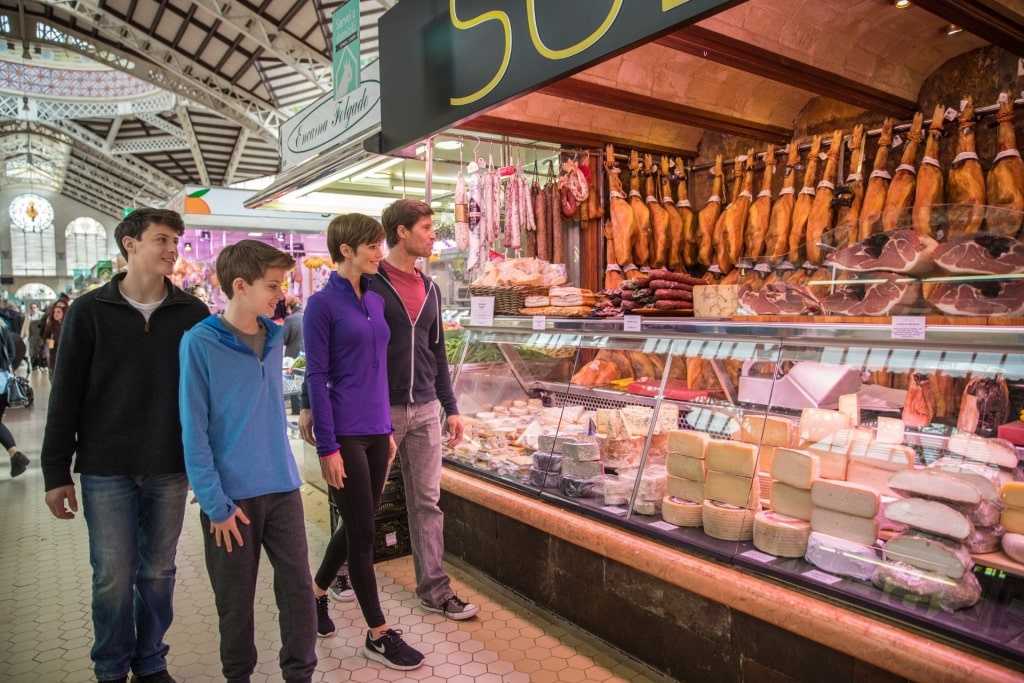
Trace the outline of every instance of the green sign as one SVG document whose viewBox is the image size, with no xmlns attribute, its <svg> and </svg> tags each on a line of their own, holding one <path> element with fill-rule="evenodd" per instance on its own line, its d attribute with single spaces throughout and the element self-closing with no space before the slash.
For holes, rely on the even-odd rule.
<svg viewBox="0 0 1024 683">
<path fill-rule="evenodd" d="M 132 213 L 132 212 L 136 210 L 135 207 L 124 207 L 122 210 L 122 218 L 128 218 L 126 217 Z"/>
<path fill-rule="evenodd" d="M 360 4 L 358 0 L 345 0 L 337 7 L 332 16 L 333 56 L 333 84 L 335 101 L 340 101 L 360 85 L 360 44 L 359 40 L 360 22 Z"/>
</svg>

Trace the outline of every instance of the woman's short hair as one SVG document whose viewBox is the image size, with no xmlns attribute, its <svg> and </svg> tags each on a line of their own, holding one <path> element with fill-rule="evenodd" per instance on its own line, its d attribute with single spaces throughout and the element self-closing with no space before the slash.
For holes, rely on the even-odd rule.
<svg viewBox="0 0 1024 683">
<path fill-rule="evenodd" d="M 342 245 L 347 245 L 355 251 L 360 245 L 369 244 L 376 244 L 382 241 L 385 235 L 384 227 L 377 221 L 371 217 L 356 213 L 337 215 L 330 223 L 327 229 L 327 244 L 330 257 L 336 263 L 343 263 L 346 259 L 341 252 Z"/>
</svg>

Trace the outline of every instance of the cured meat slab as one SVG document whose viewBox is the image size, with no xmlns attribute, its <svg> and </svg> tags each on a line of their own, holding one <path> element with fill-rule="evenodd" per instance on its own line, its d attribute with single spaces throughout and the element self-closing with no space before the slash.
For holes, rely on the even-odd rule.
<svg viewBox="0 0 1024 683">
<path fill-rule="evenodd" d="M 817 313 L 822 310 L 819 301 L 806 287 L 782 282 L 767 284 L 757 291 L 748 288 L 740 293 L 739 301 L 742 308 L 756 315 L 804 315 Z"/>
<path fill-rule="evenodd" d="M 835 315 L 858 316 L 888 316 L 901 313 L 921 299 L 920 282 L 894 273 L 879 272 L 873 274 L 863 282 L 853 281 L 840 287 L 833 293 L 822 298 L 821 305 L 826 313 Z"/>
<path fill-rule="evenodd" d="M 952 274 L 990 274 L 1003 275 L 1024 273 L 1024 245 L 1014 238 L 990 233 L 977 233 L 956 238 L 940 245 L 933 254 L 934 262 L 946 272 Z"/>
<path fill-rule="evenodd" d="M 863 272 L 879 270 L 905 274 L 922 275 L 932 268 L 932 254 L 939 245 L 936 241 L 925 235 L 919 234 L 908 228 L 887 233 L 876 233 L 852 246 L 829 255 L 826 259 L 826 264 L 833 265 L 842 270 Z"/>
<path fill-rule="evenodd" d="M 1024 280 L 1014 280 L 1005 282 L 987 281 L 970 283 L 966 282 L 943 282 L 936 286 L 929 297 L 930 303 L 936 308 L 946 314 L 957 316 L 963 315 L 980 316 L 1019 317 L 1024 315 Z"/>
</svg>

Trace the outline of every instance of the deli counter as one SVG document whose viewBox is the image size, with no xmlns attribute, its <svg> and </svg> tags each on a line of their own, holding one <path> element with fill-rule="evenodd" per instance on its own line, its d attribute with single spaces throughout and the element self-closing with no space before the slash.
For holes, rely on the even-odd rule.
<svg viewBox="0 0 1024 683">
<path fill-rule="evenodd" d="M 454 386 L 466 427 L 464 442 L 446 451 L 443 486 L 448 503 L 460 496 L 484 508 L 646 573 L 729 610 L 751 616 L 906 680 L 1018 680 L 1024 661 L 1024 568 L 1018 546 L 1024 451 L 1024 328 L 1009 326 L 927 326 L 920 340 L 882 324 L 825 325 L 644 318 L 640 331 L 626 331 L 622 320 L 499 318 L 490 326 L 461 329 L 450 347 Z M 477 565 L 475 546 L 491 542 L 464 522 L 454 523 L 448 550 Z M 583 625 L 645 660 L 660 658 L 617 641 L 616 628 L 583 618 Z M 685 665 L 715 676 L 714 666 L 690 652 Z M 679 661 L 652 662 L 675 677 L 684 674 Z M 526 562 L 531 550 L 512 547 L 510 563 Z M 513 588 L 542 603 L 559 602 L 530 594 L 527 582 Z"/>
</svg>

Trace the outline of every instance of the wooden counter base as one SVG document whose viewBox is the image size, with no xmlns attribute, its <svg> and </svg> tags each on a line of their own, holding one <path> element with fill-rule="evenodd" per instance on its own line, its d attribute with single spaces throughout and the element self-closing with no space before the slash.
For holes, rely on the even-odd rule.
<svg viewBox="0 0 1024 683">
<path fill-rule="evenodd" d="M 908 681 L 1020 682 L 1020 673 L 915 633 L 739 571 L 730 566 L 703 559 L 530 498 L 446 467 L 442 472 L 442 507 L 448 509 L 446 536 L 448 551 L 478 566 L 474 556 L 482 553 L 471 534 L 484 543 L 490 537 L 498 549 L 507 544 L 502 536 L 506 526 L 511 540 L 515 533 L 514 525 L 523 525 L 633 569 L 707 600 L 709 606 L 721 605 L 736 612 L 692 615 L 693 623 L 715 645 L 728 650 L 737 627 L 723 624 L 738 612 L 845 655 L 858 662 L 864 662 Z M 744 656 L 733 666 L 743 672 L 722 668 L 717 679 L 767 680 L 770 669 Z M 469 520 L 452 514 L 465 501 L 509 519 L 494 518 L 491 529 L 479 515 Z M 580 563 L 564 571 L 580 583 L 578 598 L 586 600 L 587 567 Z M 492 562 L 529 562 L 530 558 L 495 558 Z M 823 680 L 843 680 L 843 675 L 832 678 L 822 669 Z M 532 558 L 535 564 L 549 561 L 548 556 Z M 651 599 L 653 595 L 637 594 L 637 600 Z M 630 652 L 649 661 L 642 652 Z M 704 681 L 713 672 L 704 669 Z M 616 620 L 616 614 L 607 614 L 608 620 Z M 648 623 L 653 632 L 660 625 Z M 863 678 L 855 672 L 853 680 Z"/>
</svg>

